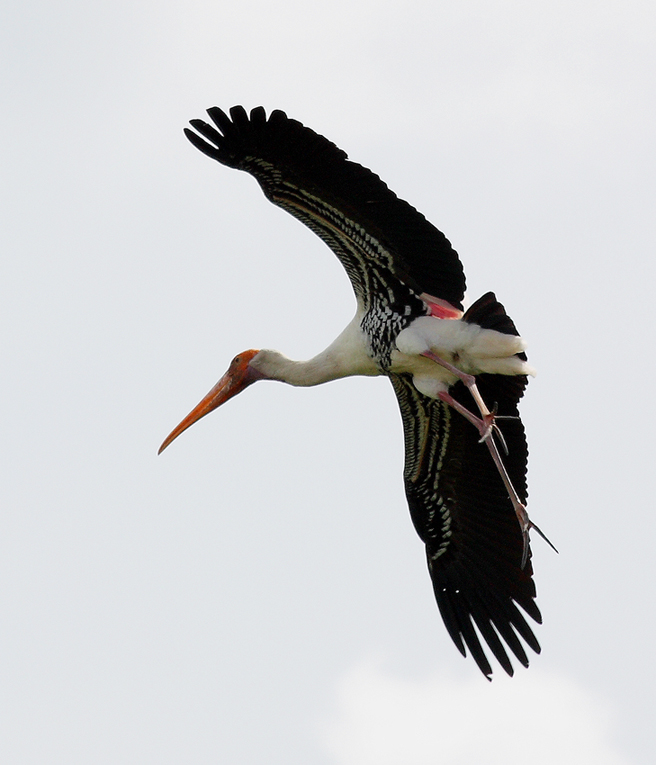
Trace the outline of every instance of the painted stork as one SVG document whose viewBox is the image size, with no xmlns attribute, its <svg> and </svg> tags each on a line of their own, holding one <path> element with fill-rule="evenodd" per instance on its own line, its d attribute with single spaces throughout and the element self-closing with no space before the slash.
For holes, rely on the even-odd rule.
<svg viewBox="0 0 656 765">
<path fill-rule="evenodd" d="M 215 126 L 193 119 L 185 133 L 193 145 L 221 164 L 253 174 L 268 200 L 289 212 L 316 233 L 338 257 L 351 280 L 357 299 L 356 316 L 330 346 L 309 361 L 293 361 L 274 350 L 248 350 L 236 356 L 219 382 L 163 442 L 160 452 L 188 427 L 257 380 L 277 380 L 296 386 L 312 386 L 351 375 L 387 375 L 399 401 L 405 437 L 404 481 L 412 521 L 426 548 L 427 562 L 438 607 L 449 634 L 464 657 L 468 649 L 488 680 L 492 672 L 480 636 L 508 674 L 514 673 L 507 649 L 525 666 L 529 664 L 523 642 L 539 654 L 539 644 L 518 606 L 539 624 L 528 534 L 533 525 L 526 514 L 527 445 L 517 406 L 533 371 L 527 362 L 524 343 L 504 308 L 490 291 L 463 313 L 465 278 L 460 259 L 446 237 L 405 201 L 400 200 L 373 172 L 351 161 L 337 146 L 277 109 L 268 116 L 260 106 L 249 113 L 237 105 L 227 114 L 215 106 L 207 111 Z"/>
</svg>

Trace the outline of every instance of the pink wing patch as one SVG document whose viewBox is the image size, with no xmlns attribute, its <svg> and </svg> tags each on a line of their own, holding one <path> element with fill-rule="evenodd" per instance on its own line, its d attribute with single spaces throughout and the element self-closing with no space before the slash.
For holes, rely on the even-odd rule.
<svg viewBox="0 0 656 765">
<path fill-rule="evenodd" d="M 429 308 L 431 316 L 442 319 L 460 319 L 463 315 L 463 311 L 459 310 L 443 299 L 437 298 L 426 293 L 422 293 L 420 297 Z"/>
</svg>

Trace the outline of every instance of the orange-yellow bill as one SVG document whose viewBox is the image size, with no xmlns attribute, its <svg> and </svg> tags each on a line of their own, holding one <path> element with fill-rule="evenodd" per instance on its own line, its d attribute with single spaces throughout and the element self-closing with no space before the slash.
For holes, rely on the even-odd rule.
<svg viewBox="0 0 656 765">
<path fill-rule="evenodd" d="M 188 415 L 173 430 L 164 441 L 158 451 L 158 455 L 184 431 L 200 419 L 240 392 L 249 385 L 263 376 L 250 366 L 250 362 L 259 351 L 255 350 L 250 350 L 242 353 L 234 358 L 228 370 L 214 387 Z"/>
</svg>

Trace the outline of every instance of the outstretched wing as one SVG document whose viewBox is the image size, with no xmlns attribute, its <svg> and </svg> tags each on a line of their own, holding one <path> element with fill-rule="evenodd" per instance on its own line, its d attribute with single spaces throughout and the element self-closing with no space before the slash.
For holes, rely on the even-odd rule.
<svg viewBox="0 0 656 765">
<path fill-rule="evenodd" d="M 518 521 L 504 485 L 485 445 L 480 443 L 478 431 L 467 420 L 441 401 L 428 398 L 416 390 L 409 375 L 390 375 L 402 412 L 406 453 L 404 480 L 412 520 L 419 535 L 426 545 L 428 565 L 439 610 L 449 633 L 463 656 L 467 648 L 484 674 L 489 677 L 492 669 L 474 626 L 503 668 L 512 676 L 513 670 L 507 649 L 526 667 L 528 660 L 522 641 L 539 654 L 540 646 L 520 609 L 540 624 L 541 616 L 535 601 L 536 592 L 530 558 L 522 569 L 523 538 Z M 527 383 L 523 376 L 479 375 L 476 384 L 488 405 L 497 404 L 499 414 L 518 418 L 498 421 L 508 447 L 504 463 L 522 502 L 526 502 L 527 492 L 526 475 L 528 452 L 523 426 L 518 416 L 517 404 Z M 514 326 L 491 292 L 473 306 L 463 318 L 508 333 L 517 334 Z M 474 401 L 462 383 L 458 382 L 449 392 L 461 403 L 471 410 Z"/>
<path fill-rule="evenodd" d="M 322 238 L 335 253 L 346 269 L 361 305 L 369 307 L 373 290 L 387 289 L 395 296 L 400 292 L 428 293 L 460 309 L 465 287 L 464 273 L 457 254 L 446 237 L 410 205 L 397 197 L 376 174 L 347 159 L 346 153 L 326 139 L 279 110 L 274 111 L 267 117 L 263 107 L 253 109 L 249 116 L 241 106 L 234 106 L 228 115 L 217 107 L 207 110 L 216 128 L 199 119 L 190 122 L 198 133 L 185 129 L 186 136 L 201 151 L 225 165 L 249 172 L 257 179 L 268 199 L 292 214 Z"/>
</svg>

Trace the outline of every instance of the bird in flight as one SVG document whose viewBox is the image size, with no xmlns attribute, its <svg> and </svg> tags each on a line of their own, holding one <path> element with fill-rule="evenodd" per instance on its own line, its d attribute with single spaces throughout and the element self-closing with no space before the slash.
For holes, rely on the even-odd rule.
<svg viewBox="0 0 656 765">
<path fill-rule="evenodd" d="M 216 106 L 207 110 L 213 125 L 197 119 L 184 131 L 193 145 L 223 165 L 249 172 L 258 182 L 267 198 L 313 230 L 338 257 L 350 278 L 358 302 L 355 317 L 331 345 L 309 361 L 294 361 L 275 350 L 247 350 L 235 356 L 223 378 L 163 442 L 160 452 L 192 424 L 258 380 L 277 380 L 296 386 L 312 386 L 351 375 L 388 376 L 400 405 L 405 441 L 404 481 L 411 519 L 426 549 L 428 567 L 439 610 L 450 636 L 464 657 L 468 650 L 484 675 L 491 679 L 492 670 L 483 642 L 510 676 L 514 671 L 509 650 L 524 667 L 529 663 L 524 645 L 539 653 L 541 648 L 524 615 L 541 624 L 532 569 L 529 530 L 535 527 L 526 513 L 528 449 L 517 405 L 533 372 L 524 353 L 526 345 L 495 295 L 489 292 L 464 311 L 462 303 L 466 286 L 463 267 L 448 239 L 412 206 L 398 198 L 376 174 L 349 159 L 335 144 L 276 109 L 268 117 L 262 106 L 248 112 L 236 105 L 227 114 Z"/>
</svg>

